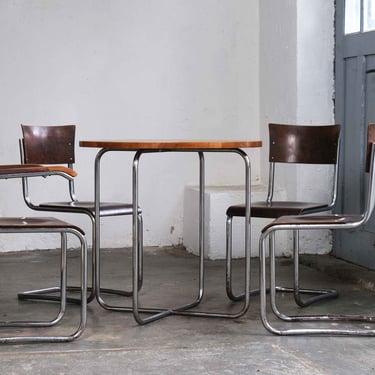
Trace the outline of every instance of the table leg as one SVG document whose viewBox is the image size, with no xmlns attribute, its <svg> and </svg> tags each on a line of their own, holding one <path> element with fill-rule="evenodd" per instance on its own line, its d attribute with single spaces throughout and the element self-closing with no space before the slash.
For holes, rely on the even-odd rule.
<svg viewBox="0 0 375 375">
<path fill-rule="evenodd" d="M 233 149 L 229 150 L 217 150 L 217 152 L 222 152 L 237 153 L 243 159 L 245 166 L 245 203 L 246 207 L 245 212 L 245 283 L 244 290 L 245 290 L 242 309 L 239 312 L 230 314 L 228 313 L 200 311 L 188 311 L 176 309 L 171 311 L 173 314 L 205 317 L 230 318 L 237 318 L 245 314 L 249 307 L 250 303 L 250 266 L 251 244 L 251 168 L 249 157 L 245 152 L 239 149 Z M 203 153 L 200 153 L 200 179 L 199 188 L 200 192 L 199 196 L 200 201 L 199 206 L 199 246 L 200 268 L 200 296 L 203 297 L 204 289 L 204 258 L 205 206 L 205 174 Z"/>
<path fill-rule="evenodd" d="M 94 194 L 95 206 L 95 212 L 94 217 L 91 218 L 94 225 L 93 234 L 92 257 L 92 292 L 100 306 L 108 310 L 117 311 L 131 311 L 132 307 L 122 307 L 110 305 L 103 300 L 102 294 L 109 294 L 127 297 L 132 296 L 133 292 L 114 289 L 103 288 L 101 287 L 100 250 L 100 222 L 101 218 L 100 213 L 100 169 L 101 159 L 104 154 L 112 150 L 102 149 L 97 154 L 95 160 L 95 177 L 94 182 L 95 190 Z M 140 221 L 142 223 L 141 218 Z"/>
<path fill-rule="evenodd" d="M 217 312 L 195 311 L 191 311 L 190 309 L 197 306 L 203 298 L 204 292 L 204 263 L 205 231 L 205 168 L 204 155 L 202 151 L 196 150 L 199 155 L 200 164 L 199 191 L 199 286 L 198 295 L 195 301 L 177 308 L 165 309 L 151 309 L 139 308 L 139 294 L 137 288 L 136 289 L 139 269 L 139 255 L 143 250 L 142 246 L 139 242 L 139 229 L 137 219 L 135 213 L 139 204 L 138 199 L 138 189 L 139 183 L 138 176 L 140 156 L 144 153 L 156 151 L 138 151 L 135 156 L 133 162 L 133 231 L 133 262 L 132 266 L 133 272 L 133 314 L 136 321 L 140 324 L 146 324 L 172 314 L 177 315 L 186 315 L 206 317 L 235 318 L 242 316 L 248 310 L 250 301 L 250 199 L 251 195 L 250 174 L 250 161 L 246 153 L 241 150 L 235 149 L 225 151 L 239 154 L 245 162 L 245 200 L 246 204 L 245 247 L 245 295 L 243 307 L 239 312 L 233 314 Z M 154 311 L 154 315 L 143 318 L 139 314 L 144 312 L 150 313 Z"/>
</svg>

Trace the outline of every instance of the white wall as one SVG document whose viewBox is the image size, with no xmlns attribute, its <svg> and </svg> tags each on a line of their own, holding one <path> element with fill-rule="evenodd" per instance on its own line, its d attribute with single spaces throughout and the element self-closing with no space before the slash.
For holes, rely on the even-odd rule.
<svg viewBox="0 0 375 375">
<path fill-rule="evenodd" d="M 320 0 L 285 0 L 281 1 L 263 0 L 260 4 L 260 113 L 261 134 L 263 139 L 267 139 L 267 122 L 310 124 L 329 124 L 334 123 L 334 108 L 332 99 L 334 94 L 334 1 Z M 308 169 L 303 166 L 285 174 L 279 188 L 288 190 L 290 199 L 305 200 L 307 195 L 312 201 L 327 200 L 329 195 L 330 171 L 326 169 Z M 327 232 L 320 232 L 307 235 L 303 234 L 304 242 L 301 250 L 305 252 L 327 252 L 331 250 L 331 235 Z M 267 153 L 264 151 L 261 164 L 262 178 L 267 180 Z M 290 249 L 278 249 L 282 253 L 290 253 Z"/>
<path fill-rule="evenodd" d="M 297 122 L 311 124 L 330 124 L 335 123 L 333 98 L 334 94 L 334 6 L 333 1 L 318 0 L 316 5 L 307 0 L 297 2 L 298 21 L 297 26 L 297 45 L 298 53 L 297 76 L 298 85 Z M 305 196 L 311 194 L 316 201 L 328 201 L 331 192 L 326 187 L 332 185 L 332 168 L 315 167 L 317 168 L 298 168 L 296 174 L 296 198 L 303 200 Z M 318 252 L 322 253 L 332 251 L 332 233 L 328 231 L 320 231 L 316 233 L 302 232 L 301 237 L 304 242 L 303 247 L 305 252 Z"/>
<path fill-rule="evenodd" d="M 20 124 L 74 124 L 78 126 L 77 139 L 144 138 L 186 138 L 259 139 L 261 135 L 259 92 L 259 4 L 258 0 L 79 0 L 1 0 L 0 5 L 0 45 L 2 49 L 0 64 L 0 124 L 0 163 L 15 163 L 19 161 L 17 140 L 20 136 Z M 178 154 L 146 155 L 142 161 L 142 205 L 145 215 L 145 245 L 171 245 L 182 241 L 183 198 L 184 186 L 197 183 L 197 156 Z M 106 155 L 103 166 L 108 180 L 103 183 L 103 198 L 108 199 L 124 199 L 129 201 L 131 196 L 131 154 Z M 207 157 L 207 179 L 209 184 L 237 184 L 242 182 L 242 166 L 238 158 Z M 21 199 L 20 181 L 0 181 L 0 215 L 38 215 L 27 209 Z M 93 194 L 93 150 L 79 149 L 77 144 L 78 196 L 82 199 L 92 198 Z M 110 247 L 130 244 L 130 220 L 103 219 L 103 245 Z M 18 238 L 0 239 L 0 251 L 49 246 L 46 240 L 26 244 Z M 254 182 L 260 175 L 259 151 L 251 150 Z M 88 219 L 64 216 L 69 220 L 82 226 L 89 232 Z M 43 181 L 37 181 L 37 195 L 47 192 Z M 53 189 L 58 190 L 60 185 L 55 181 Z"/>
<path fill-rule="evenodd" d="M 15 163 L 19 161 L 17 140 L 20 135 L 20 124 L 55 124 L 74 123 L 78 126 L 77 139 L 182 138 L 264 139 L 264 149 L 250 151 L 255 183 L 267 181 L 267 122 L 333 123 L 333 36 L 334 2 L 325 0 L 190 0 L 2 0 L 0 4 L 0 44 L 2 51 L 0 62 L 0 99 L 2 106 L 0 113 L 0 163 Z M 184 186 L 197 183 L 197 157 L 193 155 L 146 155 L 141 164 L 142 197 L 141 203 L 145 213 L 145 245 L 172 245 L 182 241 L 183 201 Z M 106 179 L 103 183 L 103 198 L 131 201 L 131 154 L 116 153 L 106 156 L 103 162 Z M 242 180 L 242 165 L 238 158 L 216 156 L 207 158 L 207 184 L 240 184 Z M 26 208 L 21 199 L 20 181 L 0 181 L 0 215 L 38 215 Z M 77 144 L 78 195 L 82 199 L 92 198 L 93 194 L 93 168 L 94 150 L 79 149 Z M 103 246 L 130 245 L 130 219 L 103 219 Z M 316 176 L 297 169 L 288 174 L 279 188 L 298 186 L 293 193 L 297 198 Z M 34 245 L 17 237 L 0 239 L 0 251 L 30 248 Z M 90 231 L 87 218 L 64 217 Z M 321 192 L 310 197 L 317 200 L 326 195 L 327 179 L 323 179 Z M 44 182 L 37 180 L 37 196 L 47 193 Z M 329 236 L 319 235 L 324 251 L 329 251 Z M 36 247 L 47 247 L 50 243 L 44 240 L 35 243 Z M 59 183 L 53 180 L 53 191 L 59 190 Z"/>
</svg>

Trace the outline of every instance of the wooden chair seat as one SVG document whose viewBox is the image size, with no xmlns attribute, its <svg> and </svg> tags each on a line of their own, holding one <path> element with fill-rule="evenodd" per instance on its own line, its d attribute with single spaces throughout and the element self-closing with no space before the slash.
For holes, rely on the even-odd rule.
<svg viewBox="0 0 375 375">
<path fill-rule="evenodd" d="M 287 201 L 273 201 L 269 203 L 265 201 L 260 201 L 258 202 L 253 202 L 251 205 L 251 217 L 272 218 L 276 218 L 280 216 L 289 215 L 301 215 L 307 212 L 316 210 L 318 211 L 327 210 L 329 209 L 328 204 L 320 203 L 309 202 Z M 225 214 L 230 217 L 245 217 L 245 204 L 241 204 L 237 205 L 233 205 L 228 208 Z"/>
<path fill-rule="evenodd" d="M 74 201 L 70 202 L 44 202 L 40 204 L 40 208 L 47 208 L 52 211 L 55 209 L 62 212 L 65 208 L 67 212 L 72 212 L 72 210 L 79 210 L 86 211 L 93 215 L 95 214 L 95 204 L 91 201 Z M 101 202 L 100 207 L 100 216 L 103 217 L 115 216 L 126 215 L 131 215 L 133 211 L 132 204 L 123 204 L 112 202 Z M 142 209 L 138 208 L 138 214 L 141 214 L 141 210 Z"/>
<path fill-rule="evenodd" d="M 266 231 L 270 227 L 287 224 L 290 225 L 297 225 L 303 230 L 302 226 L 324 225 L 335 226 L 344 225 L 360 221 L 363 217 L 363 215 L 350 215 L 334 214 L 328 215 L 313 215 L 283 216 L 279 217 L 267 225 L 262 229 L 262 232 Z"/>
<path fill-rule="evenodd" d="M 53 217 L 0 217 L 0 230 L 9 229 L 19 229 L 23 228 L 36 229 L 46 230 L 50 229 L 63 228 L 68 228 L 73 229 L 79 232 L 83 235 L 85 235 L 84 231 L 79 227 L 77 226 Z"/>
</svg>

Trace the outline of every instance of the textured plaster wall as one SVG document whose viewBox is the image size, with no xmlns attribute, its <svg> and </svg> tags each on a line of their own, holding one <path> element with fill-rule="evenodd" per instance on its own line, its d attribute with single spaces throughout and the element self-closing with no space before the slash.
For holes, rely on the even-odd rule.
<svg viewBox="0 0 375 375">
<path fill-rule="evenodd" d="M 334 107 L 333 103 L 334 85 L 334 1 L 319 0 L 315 1 L 305 0 L 293 0 L 277 1 L 266 0 L 260 2 L 260 120 L 262 136 L 267 147 L 268 130 L 266 125 L 270 122 L 308 124 L 334 124 Z M 330 168 L 316 168 L 296 167 L 291 170 L 281 169 L 278 188 L 287 190 L 289 199 L 319 201 L 328 199 L 331 173 Z M 331 232 L 315 232 L 309 234 L 301 233 L 301 252 L 324 253 L 331 251 Z M 263 152 L 261 161 L 262 180 L 267 181 L 267 153 Z M 279 253 L 290 253 L 290 248 L 278 249 Z"/>
<path fill-rule="evenodd" d="M 77 146 L 80 139 L 111 138 L 230 139 L 259 138 L 259 16 L 257 0 L 162 0 L 79 0 L 1 0 L 0 5 L 0 43 L 3 52 L 0 61 L 0 98 L 2 105 L 0 116 L 0 155 L 2 163 L 17 163 L 20 124 L 77 124 Z M 182 242 L 183 204 L 185 186 L 197 183 L 198 159 L 196 155 L 146 155 L 141 162 L 141 203 L 144 211 L 145 245 L 172 245 Z M 104 199 L 131 201 L 131 154 L 107 155 L 102 162 L 103 178 L 102 195 Z M 207 179 L 210 184 L 239 184 L 242 180 L 242 166 L 229 157 L 211 157 L 207 156 Z M 0 215 L 34 215 L 38 214 L 27 209 L 21 198 L 21 187 L 19 181 L 0 181 Z M 93 198 L 93 177 L 94 151 L 77 148 L 77 191 L 80 200 Z M 131 244 L 131 223 L 128 218 L 103 219 L 102 238 L 103 246 L 112 247 Z M 27 240 L 25 244 L 18 236 L 10 238 L 2 236 L 0 240 L 0 251 L 51 246 L 47 237 L 35 242 Z M 50 198 L 61 189 L 59 180 L 49 179 L 53 187 L 45 187 L 45 181 L 39 180 L 34 184 L 37 198 Z M 87 218 L 68 215 L 59 215 L 81 226 L 90 234 L 90 226 Z M 260 176 L 259 151 L 251 151 L 254 177 Z"/>
</svg>

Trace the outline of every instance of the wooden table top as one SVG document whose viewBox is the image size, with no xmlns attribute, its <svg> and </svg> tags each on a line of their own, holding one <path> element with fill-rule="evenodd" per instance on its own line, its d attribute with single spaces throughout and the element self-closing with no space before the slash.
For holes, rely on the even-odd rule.
<svg viewBox="0 0 375 375">
<path fill-rule="evenodd" d="M 101 148 L 117 150 L 172 150 L 209 150 L 250 148 L 261 147 L 263 142 L 259 141 L 242 140 L 240 141 L 236 140 L 230 141 L 232 140 L 90 140 L 85 140 L 78 142 L 81 147 Z"/>
</svg>

